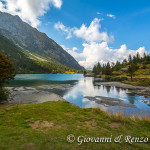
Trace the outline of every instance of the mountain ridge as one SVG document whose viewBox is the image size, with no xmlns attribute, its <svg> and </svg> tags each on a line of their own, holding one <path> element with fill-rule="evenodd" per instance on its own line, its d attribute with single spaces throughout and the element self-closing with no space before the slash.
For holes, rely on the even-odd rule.
<svg viewBox="0 0 150 150">
<path fill-rule="evenodd" d="M 53 60 L 49 59 L 47 59 L 36 54 L 32 53 L 28 51 L 26 51 L 20 48 L 11 41 L 4 36 L 0 34 L 0 51 L 4 53 L 7 57 L 7 58 L 13 62 L 15 67 L 16 67 L 16 73 L 25 73 L 29 74 L 34 73 L 64 73 L 67 71 L 74 71 L 74 70 L 58 63 Z"/>
<path fill-rule="evenodd" d="M 7 13 L 0 12 L 0 33 L 2 34 L 14 43 L 20 47 L 31 52 L 32 53 L 37 53 L 37 54 L 47 58 L 50 59 L 52 59 L 68 67 L 73 68 L 77 70 L 84 70 L 84 67 L 81 67 L 76 60 L 59 45 L 53 40 L 46 35 L 46 34 L 39 31 L 35 28 L 32 27 L 28 24 L 22 21 L 19 17 L 20 16 L 13 16 Z"/>
</svg>

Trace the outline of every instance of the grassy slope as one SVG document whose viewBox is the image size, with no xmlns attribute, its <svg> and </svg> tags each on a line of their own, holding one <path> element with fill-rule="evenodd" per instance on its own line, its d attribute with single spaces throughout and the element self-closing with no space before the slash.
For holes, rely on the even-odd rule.
<svg viewBox="0 0 150 150">
<path fill-rule="evenodd" d="M 33 150 L 48 150 L 53 149 L 58 150 L 62 149 L 67 150 L 81 149 L 94 150 L 104 149 L 129 150 L 141 149 L 148 150 L 150 146 L 150 142 L 145 144 L 143 143 L 139 143 L 129 144 L 124 142 L 120 144 L 112 142 L 113 143 L 85 143 L 79 147 L 77 142 L 73 143 L 68 143 L 66 139 L 68 135 L 73 134 L 77 137 L 81 135 L 85 136 L 86 135 L 92 137 L 109 137 L 111 136 L 116 137 L 122 134 L 124 136 L 130 135 L 133 137 L 150 137 L 150 119 L 142 120 L 134 118 L 125 118 L 121 116 L 113 116 L 106 113 L 98 109 L 82 109 L 74 106 L 68 102 L 62 101 L 57 102 L 48 102 L 40 104 L 25 105 L 19 106 L 14 106 L 0 111 L 0 149 L 7 150 L 7 149 L 12 150 L 24 149 Z M 34 129 L 29 125 L 34 123 L 39 120 L 41 123 L 38 128 Z M 111 123 L 118 122 L 123 125 L 120 127 L 111 127 Z M 50 126 L 48 127 L 42 127 L 43 120 L 49 122 Z"/>
<path fill-rule="evenodd" d="M 150 88 L 150 64 L 146 65 L 147 68 L 146 69 L 142 69 L 142 67 L 143 65 L 138 64 L 140 67 L 140 69 L 136 71 L 134 77 L 133 76 L 133 81 L 127 81 L 123 82 L 126 83 L 134 85 L 145 86 L 149 86 Z M 128 78 L 130 78 L 129 76 Z"/>
<path fill-rule="evenodd" d="M 9 59 L 13 62 L 17 70 L 17 73 L 59 73 L 63 73 L 67 70 L 68 71 L 73 69 L 71 69 L 51 59 L 47 59 L 43 57 L 36 54 L 32 54 L 27 51 L 24 50 L 15 45 L 5 37 L 4 36 L 0 34 L 0 51 L 2 51 L 8 58 Z M 42 59 L 46 60 L 47 61 L 42 61 Z M 39 58 L 41 59 L 36 59 Z"/>
<path fill-rule="evenodd" d="M 75 70 L 65 66 L 66 65 L 63 65 L 59 63 L 54 60 L 46 58 L 34 53 L 30 53 L 26 51 L 23 51 L 24 54 L 29 58 L 33 60 L 34 60 L 35 64 L 37 64 L 37 65 L 42 67 L 43 68 L 47 68 L 49 71 L 49 73 L 65 73 L 66 71 L 71 70 L 75 71 Z M 43 59 L 44 61 L 41 60 Z"/>
<path fill-rule="evenodd" d="M 114 71 L 112 76 L 110 77 L 114 78 L 118 78 L 127 77 L 128 80 L 125 80 L 121 81 L 121 82 L 133 85 L 142 86 L 149 86 L 150 88 L 150 64 L 144 66 L 148 67 L 146 69 L 142 69 L 143 65 L 142 64 L 138 64 L 140 68 L 135 72 L 133 77 L 133 81 L 131 81 L 131 78 L 129 74 L 125 72 L 120 70 L 121 71 Z M 100 77 L 104 78 L 107 76 L 103 75 L 100 75 Z"/>
</svg>

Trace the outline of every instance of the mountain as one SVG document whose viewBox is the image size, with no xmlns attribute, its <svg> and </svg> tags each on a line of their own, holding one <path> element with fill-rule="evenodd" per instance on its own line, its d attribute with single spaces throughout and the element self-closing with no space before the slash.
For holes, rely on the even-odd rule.
<svg viewBox="0 0 150 150">
<path fill-rule="evenodd" d="M 17 45 L 23 49 L 28 50 L 29 52 L 37 54 L 44 57 L 48 59 L 51 59 L 59 63 L 68 67 L 73 68 L 77 70 L 84 70 L 84 68 L 79 65 L 77 61 L 60 46 L 53 40 L 50 38 L 44 33 L 39 32 L 37 29 L 32 27 L 28 24 L 24 22 L 17 16 L 13 16 L 7 13 L 0 12 L 0 33 L 2 34 L 10 40 L 16 45 Z"/>
<path fill-rule="evenodd" d="M 16 45 L 11 41 L 2 35 L 0 33 L 0 51 L 2 51 L 7 57 L 7 58 L 13 62 L 16 68 L 17 73 L 64 73 L 67 71 L 75 71 L 61 64 L 50 59 L 45 58 L 33 53 L 31 53 L 22 49 Z"/>
</svg>

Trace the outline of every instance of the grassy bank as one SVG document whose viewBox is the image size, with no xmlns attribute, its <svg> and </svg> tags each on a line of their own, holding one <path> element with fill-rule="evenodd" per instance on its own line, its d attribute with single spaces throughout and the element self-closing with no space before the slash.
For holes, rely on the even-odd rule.
<svg viewBox="0 0 150 150">
<path fill-rule="evenodd" d="M 102 72 L 98 73 L 100 74 L 95 74 L 95 77 L 98 78 L 103 78 L 105 82 L 109 81 L 107 82 L 113 81 L 117 81 L 128 84 L 138 86 L 143 86 L 150 87 L 150 64 L 145 65 L 141 64 L 138 64 L 138 66 L 139 70 L 138 68 L 133 74 L 132 79 L 131 81 L 131 76 L 128 72 L 128 70 L 127 72 L 128 66 L 126 66 L 126 68 L 121 68 L 121 69 L 117 71 L 113 71 L 111 75 L 102 74 Z"/>
<path fill-rule="evenodd" d="M 123 75 L 123 73 L 120 75 L 116 75 L 114 74 L 110 76 L 102 75 L 97 75 L 94 77 L 99 78 L 103 78 L 105 82 L 116 81 L 117 81 L 128 84 L 137 86 L 141 86 L 150 87 L 150 75 L 136 75 L 132 78 L 134 79 L 132 81 L 131 79 L 128 75 L 124 73 Z"/>
<path fill-rule="evenodd" d="M 16 150 L 20 149 L 25 150 L 58 150 L 62 149 L 66 150 L 85 149 L 89 150 L 110 149 L 116 150 L 120 149 L 127 150 L 143 149 L 145 150 L 150 148 L 150 142 L 146 143 L 136 143 L 130 144 L 124 141 L 124 137 L 129 135 L 132 137 L 146 137 L 150 138 L 150 119 L 145 119 L 141 120 L 134 117 L 130 118 L 125 118 L 121 115 L 111 115 L 98 109 L 82 109 L 72 105 L 68 102 L 62 101 L 56 102 L 48 102 L 40 104 L 36 104 L 15 106 L 7 108 L 1 109 L 0 114 L 0 149 L 7 150 Z M 66 139 L 69 134 L 74 134 L 77 140 L 78 136 L 97 137 L 112 137 L 112 142 L 108 143 L 83 143 L 79 146 L 77 141 L 73 142 L 75 143 L 68 143 Z M 116 143 L 113 141 L 115 137 L 118 137 L 119 135 L 123 135 L 122 139 L 123 141 L 122 143 Z"/>
</svg>

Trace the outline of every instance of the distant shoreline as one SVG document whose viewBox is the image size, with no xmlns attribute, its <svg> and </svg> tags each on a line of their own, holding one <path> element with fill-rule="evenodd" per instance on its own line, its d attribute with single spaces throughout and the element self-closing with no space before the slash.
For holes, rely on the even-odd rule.
<svg viewBox="0 0 150 150">
<path fill-rule="evenodd" d="M 150 97 L 150 87 L 138 86 L 131 85 L 119 82 L 97 82 L 94 84 L 101 86 L 99 85 L 110 86 L 114 86 L 119 88 L 123 88 L 127 89 L 132 90 L 132 91 L 128 93 L 133 94 L 144 95 L 146 97 Z"/>
</svg>

